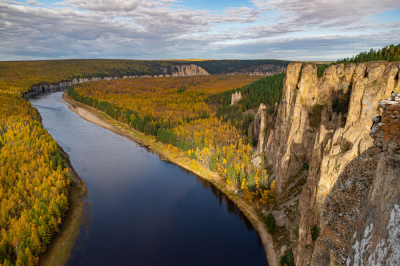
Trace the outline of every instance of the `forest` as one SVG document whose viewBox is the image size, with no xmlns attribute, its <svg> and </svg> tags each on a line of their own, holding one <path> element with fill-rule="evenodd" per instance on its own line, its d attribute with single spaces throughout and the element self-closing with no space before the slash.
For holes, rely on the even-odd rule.
<svg viewBox="0 0 400 266">
<path fill-rule="evenodd" d="M 354 63 L 360 63 L 364 62 L 373 61 L 383 60 L 391 62 L 392 61 L 400 61 L 400 44 L 396 45 L 391 44 L 393 45 L 384 46 L 382 49 L 376 50 L 372 49 L 371 48 L 369 52 L 362 52 L 356 55 L 351 58 L 347 57 L 347 58 L 340 59 L 333 63 L 334 64 L 345 63 L 343 64 Z"/>
<path fill-rule="evenodd" d="M 211 74 L 219 74 L 231 69 L 237 69 L 254 65 L 267 64 L 287 65 L 289 61 L 271 60 L 178 60 L 173 61 L 151 60 L 123 60 L 101 59 L 73 59 L 71 60 L 24 61 L 14 62 L 0 62 L 0 91 L 15 93 L 27 93 L 32 86 L 40 84 L 55 84 L 64 81 L 69 81 L 75 78 L 102 77 L 117 77 L 141 75 L 157 75 L 162 74 L 161 68 L 168 67 L 174 65 L 191 64 L 195 64 L 202 67 Z"/>
<path fill-rule="evenodd" d="M 71 179 L 59 152 L 58 145 L 43 127 L 39 113 L 22 96 L 31 90 L 32 86 L 39 84 L 52 84 L 78 77 L 103 76 L 119 76 L 127 74 L 147 74 L 157 72 L 157 67 L 164 67 L 174 62 L 121 60 L 52 60 L 46 61 L 0 62 L 0 178 L 0 266 L 25 265 L 33 266 L 38 264 L 40 257 L 46 250 L 54 235 L 59 231 L 59 227 L 68 209 L 68 196 L 71 185 Z"/>
<path fill-rule="evenodd" d="M 68 207 L 68 192 L 70 185 L 69 174 L 59 153 L 57 144 L 42 126 L 39 113 L 25 100 L 17 95 L 0 92 L 0 150 L 0 163 L 1 167 L 0 176 L 0 265 L 37 265 L 41 253 L 45 252 L 54 234 L 59 231 L 59 226 Z"/>
<path fill-rule="evenodd" d="M 282 84 L 277 85 L 278 80 L 282 80 L 284 75 L 280 75 L 276 80 L 262 78 L 268 83 L 257 81 L 260 77 L 248 76 L 227 76 L 213 75 L 209 76 L 159 78 L 155 79 L 147 78 L 140 78 L 132 80 L 118 80 L 79 84 L 70 87 L 68 91 L 69 96 L 78 101 L 93 107 L 108 114 L 113 118 L 140 132 L 158 139 L 162 143 L 169 145 L 177 153 L 181 153 L 200 164 L 223 177 L 228 185 L 243 189 L 245 193 L 245 199 L 250 203 L 268 204 L 272 202 L 276 195 L 275 184 L 268 184 L 266 170 L 254 167 L 250 162 L 254 150 L 247 140 L 247 135 L 239 128 L 248 127 L 249 121 L 240 120 L 241 127 L 236 127 L 217 114 L 218 106 L 217 102 L 224 102 L 221 93 L 241 90 L 245 93 L 250 90 L 254 90 L 264 95 L 263 86 L 269 84 L 271 91 L 279 88 Z M 252 103 L 249 99 L 249 108 L 253 107 Z M 267 91 L 265 95 L 264 101 L 269 96 Z M 281 98 L 278 91 L 276 99 Z M 249 83 L 254 85 L 249 87 Z"/>
<path fill-rule="evenodd" d="M 95 82 L 75 85 L 70 87 L 69 91 L 69 95 L 84 103 L 95 107 L 105 112 L 115 119 L 120 118 L 122 122 L 133 125 L 133 123 L 144 124 L 148 122 L 154 124 L 158 123 L 160 127 L 168 128 L 178 124 L 183 124 L 195 119 L 210 117 L 214 111 L 212 106 L 208 105 L 204 100 L 210 95 L 235 88 L 241 87 L 258 79 L 260 77 L 238 75 L 232 76 L 213 75 L 211 76 L 206 76 L 158 78 L 142 78 L 108 81 Z"/>
<path fill-rule="evenodd" d="M 277 109 L 275 105 L 280 103 L 282 96 L 285 73 L 282 73 L 260 79 L 252 83 L 237 89 L 227 91 L 209 96 L 206 100 L 208 104 L 212 105 L 217 107 L 217 117 L 221 118 L 224 122 L 228 122 L 242 132 L 243 135 L 248 136 L 250 135 L 248 129 L 250 124 L 254 119 L 254 114 L 245 111 L 253 109 L 257 109 L 261 103 L 265 104 L 267 107 L 267 112 L 272 115 Z M 242 98 L 237 104 L 231 106 L 231 95 L 236 92 L 241 92 Z M 249 136 L 249 143 L 254 144 L 253 136 Z"/>
<path fill-rule="evenodd" d="M 97 77 L 103 77 L 107 76 L 116 77 L 121 77 L 125 75 L 148 75 L 161 74 L 160 68 L 176 64 L 180 62 L 166 61 L 112 60 L 100 59 L 94 59 L 86 60 L 82 59 L 80 60 L 56 60 L 40 61 L 0 62 L 0 91 L 16 93 L 25 93 L 29 91 L 33 85 L 44 84 L 55 84 L 64 81 L 68 81 L 74 78 Z"/>
<path fill-rule="evenodd" d="M 287 66 L 291 61 L 278 60 L 264 59 L 262 60 L 211 60 L 197 61 L 193 63 L 203 68 L 211 74 L 225 74 L 230 72 L 234 72 L 236 70 L 247 68 L 254 66 L 258 66 L 271 64 L 272 65 Z"/>
</svg>

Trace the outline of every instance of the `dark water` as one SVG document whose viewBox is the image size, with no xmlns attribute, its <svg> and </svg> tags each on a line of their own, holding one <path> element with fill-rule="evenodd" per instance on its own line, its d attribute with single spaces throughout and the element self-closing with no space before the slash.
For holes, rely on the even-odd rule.
<svg viewBox="0 0 400 266">
<path fill-rule="evenodd" d="M 67 105 L 61 101 L 62 91 L 32 99 L 31 103 L 38 109 L 41 114 L 45 128 L 70 156 L 73 167 L 86 183 L 89 191 L 85 212 L 86 218 L 82 224 L 79 236 L 67 265 L 236 265 L 267 265 L 265 253 L 259 237 L 247 219 L 234 204 L 222 194 L 211 184 L 173 164 L 160 160 L 157 155 L 118 135 L 84 120 L 68 109 Z"/>
</svg>

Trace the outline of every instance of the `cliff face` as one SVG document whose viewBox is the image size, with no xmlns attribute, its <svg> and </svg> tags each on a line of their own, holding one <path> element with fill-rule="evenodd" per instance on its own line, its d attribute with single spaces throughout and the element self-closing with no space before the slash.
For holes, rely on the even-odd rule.
<svg viewBox="0 0 400 266">
<path fill-rule="evenodd" d="M 187 65 L 176 65 L 172 66 L 169 68 L 164 69 L 161 71 L 165 73 L 163 74 L 169 75 L 173 77 L 184 76 L 192 76 L 205 75 L 209 75 L 209 73 L 201 67 L 198 66 L 194 64 L 191 64 Z"/>
<path fill-rule="evenodd" d="M 225 74 L 236 75 L 246 75 L 265 76 L 271 76 L 277 74 L 282 73 L 286 71 L 286 67 L 284 66 L 279 65 L 267 64 L 268 65 L 255 66 L 247 68 L 239 69 L 232 72 L 225 73 Z"/>
<path fill-rule="evenodd" d="M 186 65 L 174 65 L 167 68 L 163 68 L 159 70 L 164 74 L 150 76 L 152 75 L 130 76 L 123 76 L 122 79 L 127 79 L 145 77 L 155 77 L 153 78 L 162 77 L 182 77 L 187 76 L 210 75 L 207 71 L 200 67 L 191 63 Z M 75 78 L 70 81 L 64 81 L 57 84 L 48 85 L 46 84 L 42 84 L 34 86 L 30 92 L 25 95 L 25 98 L 29 98 L 41 93 L 46 92 L 50 92 L 59 90 L 67 88 L 72 85 L 80 83 L 92 82 L 104 80 L 106 81 L 115 80 L 121 79 L 121 77 L 94 77 L 90 78 Z"/>
<path fill-rule="evenodd" d="M 320 227 L 322 232 L 316 244 L 311 265 L 400 265 L 400 95 L 399 93 L 396 100 L 396 95 L 388 101 L 384 101 L 380 104 L 383 110 L 382 117 L 376 117 L 370 134 L 374 139 L 374 146 L 370 148 L 348 164 L 333 187 L 323 206 L 321 216 Z"/>
<path fill-rule="evenodd" d="M 264 145 L 265 136 L 266 132 L 267 120 L 267 112 L 266 107 L 265 105 L 261 103 L 255 117 L 255 126 L 254 128 L 255 136 L 258 136 L 257 144 L 258 142 L 256 153 L 260 153 L 262 152 L 262 148 Z"/>
<path fill-rule="evenodd" d="M 279 106 L 274 128 L 267 133 L 264 143 L 259 141 L 258 151 L 264 152 L 268 163 L 273 166 L 278 189 L 282 194 L 285 183 L 299 172 L 307 162 L 309 166 L 307 181 L 302 190 L 299 203 L 299 207 L 301 215 L 299 225 L 297 245 L 293 247 L 296 262 L 298 266 L 310 264 L 313 252 L 314 242 L 311 236 L 312 227 L 320 224 L 320 214 L 324 203 L 339 175 L 350 161 L 354 159 L 373 145 L 373 140 L 368 134 L 372 125 L 372 119 L 380 114 L 379 105 L 381 100 L 390 97 L 392 91 L 400 92 L 399 71 L 399 62 L 387 62 L 379 61 L 344 66 L 343 64 L 329 66 L 321 78 L 317 78 L 317 67 L 310 62 L 302 67 L 302 63 L 292 63 L 288 66 L 284 84 L 282 100 Z"/>
</svg>

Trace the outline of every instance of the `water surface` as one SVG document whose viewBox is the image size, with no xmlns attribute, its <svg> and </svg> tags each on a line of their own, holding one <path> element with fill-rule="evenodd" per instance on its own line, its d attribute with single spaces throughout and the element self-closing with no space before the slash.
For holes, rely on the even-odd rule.
<svg viewBox="0 0 400 266">
<path fill-rule="evenodd" d="M 264 249 L 257 233 L 247 219 L 233 203 L 222 194 L 210 183 L 188 172 L 173 164 L 163 161 L 155 154 L 125 138 L 84 120 L 70 110 L 61 99 L 62 91 L 34 98 L 30 100 L 41 114 L 45 128 L 70 156 L 71 163 L 82 179 L 86 182 L 89 193 L 85 209 L 86 218 L 82 224 L 78 238 L 67 265 L 183 265 L 267 265 Z"/>
</svg>

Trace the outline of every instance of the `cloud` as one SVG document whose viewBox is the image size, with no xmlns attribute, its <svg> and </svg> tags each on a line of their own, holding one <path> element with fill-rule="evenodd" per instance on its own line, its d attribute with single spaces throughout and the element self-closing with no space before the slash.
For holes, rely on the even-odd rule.
<svg viewBox="0 0 400 266">
<path fill-rule="evenodd" d="M 36 0 L 28 0 L 27 3 L 31 5 L 37 6 L 41 6 L 42 4 Z"/>
<path fill-rule="evenodd" d="M 331 58 L 332 55 L 342 54 L 341 56 L 348 56 L 356 54 L 362 51 L 368 50 L 372 48 L 380 48 L 387 44 L 395 43 L 399 41 L 397 36 L 400 32 L 395 30 L 386 35 L 366 34 L 357 34 L 347 35 L 343 34 L 302 37 L 288 38 L 282 38 L 275 40 L 263 40 L 247 42 L 243 44 L 224 46 L 215 51 L 222 53 L 231 53 L 241 51 L 241 53 L 250 55 L 255 54 L 259 55 L 272 53 L 286 59 L 295 58 L 303 59 L 310 58 L 310 54 L 314 59 L 321 56 Z"/>
<path fill-rule="evenodd" d="M 177 0 L 150 0 L 146 1 L 132 0 L 69 0 L 48 6 L 41 6 L 37 0 L 28 0 L 27 4 L 8 0 L 0 0 L 0 60 L 59 58 L 135 58 L 146 59 L 191 57 L 218 58 L 280 58 L 291 59 L 329 55 L 333 58 L 351 53 L 356 49 L 362 47 L 358 52 L 373 47 L 399 42 L 397 29 L 400 25 L 400 21 L 387 22 L 372 20 L 370 16 L 391 10 L 398 5 L 396 1 L 383 0 L 373 6 L 372 0 L 349 2 L 347 6 L 341 1 L 320 1 L 280 0 L 270 1 L 252 0 L 254 6 L 228 7 L 220 12 L 204 9 L 187 9 Z"/>
<path fill-rule="evenodd" d="M 382 0 L 378 1 L 374 0 L 311 0 L 307 1 L 299 0 L 273 0 L 269 1 L 263 0 L 252 0 L 251 2 L 258 8 L 267 11 L 276 10 L 279 14 L 279 18 L 289 24 L 297 24 L 310 27 L 326 27 L 324 28 L 346 26 L 353 24 L 356 24 L 360 26 L 371 16 L 399 8 L 400 8 L 400 2 L 397 0 Z"/>
<path fill-rule="evenodd" d="M 230 23 L 234 22 L 243 23 L 247 23 L 256 22 L 260 15 L 261 11 L 254 10 L 248 7 L 230 7 L 223 11 L 222 15 L 214 15 L 212 18 L 212 22 L 215 23 Z"/>
</svg>

